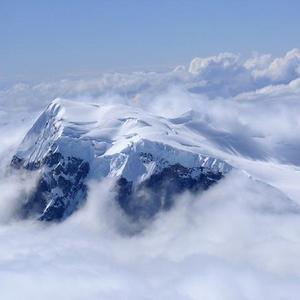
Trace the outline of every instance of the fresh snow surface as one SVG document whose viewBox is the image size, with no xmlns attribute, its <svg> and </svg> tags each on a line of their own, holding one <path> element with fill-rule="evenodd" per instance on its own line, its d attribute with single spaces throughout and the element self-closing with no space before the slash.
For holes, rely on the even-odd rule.
<svg viewBox="0 0 300 300">
<path fill-rule="evenodd" d="M 144 179 L 163 168 L 164 166 L 178 163 L 186 167 L 201 167 L 212 172 L 227 173 L 232 167 L 222 159 L 217 159 L 214 154 L 219 155 L 218 151 L 213 152 L 214 146 L 208 139 L 193 128 L 185 125 L 192 118 L 193 112 L 188 113 L 177 119 L 169 119 L 153 115 L 134 107 L 123 105 L 105 105 L 89 104 L 60 99 L 56 99 L 44 111 L 27 134 L 18 149 L 16 155 L 23 160 L 25 165 L 29 163 L 40 162 L 51 151 L 58 151 L 64 156 L 73 156 L 89 162 L 91 170 L 88 177 L 99 178 L 107 176 L 122 176 L 135 183 Z M 146 161 L 150 153 L 152 161 Z M 141 155 L 145 156 L 142 162 Z"/>
</svg>

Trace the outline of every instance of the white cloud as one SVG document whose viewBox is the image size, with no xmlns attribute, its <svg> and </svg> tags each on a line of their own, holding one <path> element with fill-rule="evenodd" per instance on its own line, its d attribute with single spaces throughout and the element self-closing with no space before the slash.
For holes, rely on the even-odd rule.
<svg viewBox="0 0 300 300">
<path fill-rule="evenodd" d="M 214 300 L 267 299 L 291 299 L 300 292 L 299 253 L 299 217 L 283 207 L 284 200 L 280 194 L 263 185 L 257 185 L 238 174 L 233 174 L 207 193 L 196 197 L 187 194 L 179 198 L 177 207 L 168 213 L 161 214 L 149 228 L 141 234 L 131 237 L 119 235 L 116 226 L 122 217 L 110 204 L 109 187 L 106 183 L 94 187 L 86 207 L 62 224 L 47 226 L 30 222 L 20 222 L 0 226 L 1 295 L 5 299 L 40 299 L 42 294 L 44 299 L 132 299 L 198 299 L 203 297 Z"/>
<path fill-rule="evenodd" d="M 274 58 L 268 54 L 256 54 L 245 60 L 238 55 L 230 53 L 222 53 L 218 55 L 204 58 L 194 58 L 188 66 L 180 66 L 171 71 L 161 72 L 107 73 L 92 78 L 70 79 L 34 84 L 18 83 L 5 89 L 0 90 L 0 110 L 26 110 L 29 106 L 35 110 L 39 110 L 51 100 L 58 97 L 69 98 L 85 98 L 90 101 L 105 97 L 122 97 L 123 101 L 131 101 L 138 98 L 149 102 L 153 97 L 157 96 L 175 86 L 197 94 L 201 94 L 212 99 L 217 98 L 230 98 L 246 93 L 250 93 L 268 86 L 287 85 L 292 81 L 299 78 L 300 54 L 300 49 L 293 49 L 281 57 Z"/>
<path fill-rule="evenodd" d="M 260 55 L 259 53 L 254 53 L 254 55 L 246 60 L 244 64 L 245 68 L 251 70 L 259 70 L 267 68 L 269 64 L 270 64 L 272 60 L 272 56 L 269 54 L 264 54 Z"/>
<path fill-rule="evenodd" d="M 283 57 L 279 57 L 274 59 L 265 68 L 256 70 L 253 71 L 253 75 L 258 79 L 263 78 L 269 79 L 273 83 L 287 83 L 299 77 L 300 75 L 300 49 L 294 49 L 287 52 Z"/>
<path fill-rule="evenodd" d="M 238 62 L 239 60 L 239 56 L 231 53 L 221 53 L 220 55 L 203 58 L 197 57 L 192 60 L 189 67 L 189 72 L 193 74 L 201 75 L 206 76 L 214 75 L 214 72 L 219 73 L 223 71 L 231 71 L 235 70 L 240 67 L 239 66 Z"/>
<path fill-rule="evenodd" d="M 0 274 L 1 296 L 4 300 L 19 299 L 68 299 L 197 299 L 202 298 L 214 300 L 257 299 L 294 299 L 300 293 L 300 254 L 299 215 L 294 213 L 284 195 L 268 186 L 247 179 L 239 173 L 233 174 L 201 196 L 184 195 L 178 199 L 178 205 L 169 213 L 159 215 L 152 225 L 140 235 L 129 237 L 120 234 L 118 229 L 132 226 L 113 203 L 109 182 L 91 184 L 91 192 L 86 206 L 64 223 L 50 226 L 33 222 L 19 222 L 11 220 L 21 195 L 34 185 L 34 180 L 27 182 L 22 176 L 8 175 L 6 168 L 15 148 L 38 113 L 49 101 L 58 96 L 101 103 L 120 102 L 141 107 L 153 113 L 169 117 L 174 117 L 191 110 L 192 119 L 185 125 L 202 134 L 204 143 L 209 142 L 217 154 L 244 168 L 251 174 L 259 174 L 267 182 L 282 188 L 299 204 L 300 126 L 300 101 L 299 50 L 295 49 L 280 58 L 273 58 L 269 55 L 256 55 L 244 61 L 234 54 L 221 54 L 214 57 L 194 59 L 190 66 L 190 71 L 182 67 L 174 71 L 159 73 L 104 74 L 96 78 L 72 79 L 34 84 L 17 84 L 0 92 L 0 133 L 1 137 L 0 154 L 0 187 L 2 191 L 0 198 Z"/>
<path fill-rule="evenodd" d="M 189 72 L 195 76 L 192 82 L 195 85 L 189 89 L 194 92 L 207 94 L 208 96 L 215 97 L 227 97 L 252 88 L 252 80 L 250 72 L 244 67 L 239 56 L 231 53 L 221 53 L 220 55 L 203 58 L 194 58 L 191 62 L 189 68 Z M 197 81 L 204 82 L 206 83 L 199 86 Z"/>
</svg>

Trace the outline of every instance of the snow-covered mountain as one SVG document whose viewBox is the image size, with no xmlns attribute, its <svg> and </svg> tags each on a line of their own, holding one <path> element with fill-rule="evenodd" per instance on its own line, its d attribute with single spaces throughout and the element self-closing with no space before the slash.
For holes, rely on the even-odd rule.
<svg viewBox="0 0 300 300">
<path fill-rule="evenodd" d="M 184 125 L 191 113 L 176 119 L 168 119 L 152 115 L 139 109 L 124 105 L 107 105 L 103 106 L 56 99 L 45 109 L 24 138 L 12 160 L 12 165 L 16 168 L 24 168 L 28 170 L 39 170 L 41 177 L 35 192 L 31 195 L 23 209 L 23 215 L 35 215 L 43 220 L 60 220 L 68 216 L 82 204 L 87 194 L 87 180 L 111 177 L 116 179 L 116 199 L 124 210 L 134 218 L 147 218 L 152 216 L 161 209 L 167 209 L 173 205 L 173 196 L 186 190 L 195 191 L 204 190 L 222 178 L 232 167 L 227 163 L 208 154 L 208 147 L 201 147 L 201 141 L 203 137 Z"/>
</svg>

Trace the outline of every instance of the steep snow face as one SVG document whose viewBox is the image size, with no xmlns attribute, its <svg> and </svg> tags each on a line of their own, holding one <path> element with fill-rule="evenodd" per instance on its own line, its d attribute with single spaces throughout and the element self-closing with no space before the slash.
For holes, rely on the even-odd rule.
<svg viewBox="0 0 300 300">
<path fill-rule="evenodd" d="M 136 216 L 142 215 L 146 217 L 154 214 L 161 208 L 168 208 L 172 205 L 171 195 L 187 190 L 192 190 L 206 189 L 221 178 L 231 170 L 231 166 L 224 161 L 208 155 L 209 149 L 204 139 L 198 132 L 184 125 L 190 115 L 186 115 L 181 119 L 171 120 L 155 116 L 133 107 L 122 105 L 110 105 L 102 106 L 57 99 L 46 108 L 25 137 L 12 161 L 12 165 L 17 168 L 22 167 L 32 170 L 40 169 L 42 176 L 36 192 L 26 204 L 25 215 L 33 213 L 46 220 L 63 219 L 74 211 L 82 202 L 87 193 L 86 183 L 88 179 L 100 179 L 106 177 L 113 177 L 117 179 L 118 201 L 125 211 Z M 141 188 L 145 188 L 152 193 L 152 198 L 156 200 L 147 211 L 139 204 L 142 200 L 133 195 Z"/>
</svg>

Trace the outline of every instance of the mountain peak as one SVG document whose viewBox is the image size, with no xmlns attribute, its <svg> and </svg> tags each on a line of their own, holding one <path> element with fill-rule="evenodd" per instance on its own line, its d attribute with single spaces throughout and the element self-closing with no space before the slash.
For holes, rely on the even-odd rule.
<svg viewBox="0 0 300 300">
<path fill-rule="evenodd" d="M 83 103 L 61 99 L 55 99 L 48 106 L 29 131 L 25 137 L 12 161 L 12 166 L 21 167 L 31 170 L 41 170 L 41 179 L 37 193 L 29 201 L 30 205 L 26 208 L 29 212 L 33 210 L 44 218 L 51 220 L 63 218 L 70 214 L 81 204 L 87 193 L 86 183 L 88 179 L 100 180 L 106 177 L 117 178 L 120 191 L 118 200 L 121 206 L 130 213 L 136 212 L 136 208 L 130 208 L 128 195 L 134 195 L 134 190 L 144 188 L 151 189 L 157 202 L 151 213 L 143 211 L 143 215 L 151 215 L 160 208 L 165 200 L 159 199 L 158 186 L 162 189 L 169 182 L 177 183 L 168 187 L 170 195 L 187 190 L 194 190 L 205 189 L 225 175 L 231 169 L 230 165 L 220 159 L 201 153 L 201 147 L 193 137 L 194 133 L 185 128 L 182 124 L 178 125 L 172 121 L 126 105 L 103 105 Z M 33 208 L 37 202 L 38 208 Z"/>
</svg>

